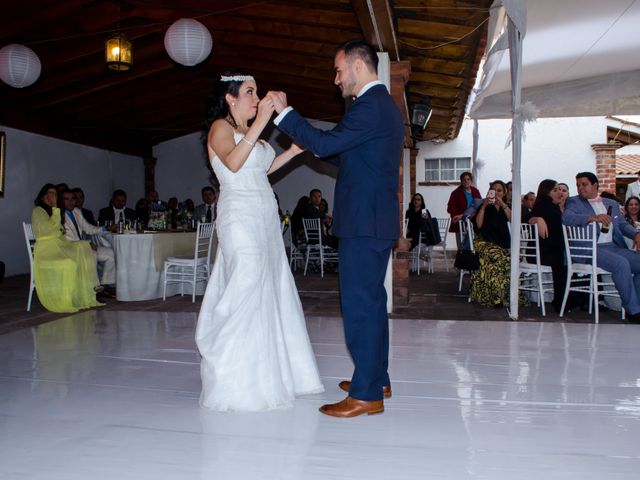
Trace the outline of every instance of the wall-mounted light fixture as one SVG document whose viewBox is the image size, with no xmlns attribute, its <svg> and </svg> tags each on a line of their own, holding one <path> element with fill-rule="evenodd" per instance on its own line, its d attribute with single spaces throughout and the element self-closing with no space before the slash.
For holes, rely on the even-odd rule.
<svg viewBox="0 0 640 480">
<path fill-rule="evenodd" d="M 424 131 L 432 114 L 432 110 L 430 106 L 430 97 L 425 95 L 422 99 L 421 102 L 413 105 L 411 123 L 412 135 L 415 144 L 416 137 L 419 132 Z"/>
</svg>

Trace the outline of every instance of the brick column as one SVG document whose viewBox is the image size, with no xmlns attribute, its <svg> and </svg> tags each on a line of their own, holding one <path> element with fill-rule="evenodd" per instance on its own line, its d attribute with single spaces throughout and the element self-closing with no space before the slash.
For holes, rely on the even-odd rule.
<svg viewBox="0 0 640 480">
<path fill-rule="evenodd" d="M 393 305 L 407 305 L 409 298 L 409 252 L 410 242 L 401 237 L 396 244 L 395 255 L 393 261 Z M 402 114 L 405 127 L 405 146 L 412 146 L 408 108 L 405 93 L 405 86 L 409 79 L 411 68 L 410 62 L 391 62 L 391 80 L 390 84 L 391 92 L 391 96 Z M 400 231 L 402 236 L 404 222 L 403 201 L 403 190 L 404 186 L 403 177 L 403 164 L 404 152 L 400 152 L 399 180 L 398 191 L 399 204 Z M 415 169 L 415 155 L 414 157 L 414 171 Z M 415 173 L 413 177 L 415 180 Z"/>
<path fill-rule="evenodd" d="M 622 144 L 615 142 L 616 143 L 598 144 L 594 144 L 590 146 L 596 152 L 596 171 L 595 173 L 599 181 L 599 190 L 616 194 L 616 150 L 621 148 Z"/>
<path fill-rule="evenodd" d="M 145 194 L 151 190 L 155 190 L 155 166 L 157 162 L 156 158 L 151 156 L 143 157 L 144 167 L 144 192 Z"/>
</svg>

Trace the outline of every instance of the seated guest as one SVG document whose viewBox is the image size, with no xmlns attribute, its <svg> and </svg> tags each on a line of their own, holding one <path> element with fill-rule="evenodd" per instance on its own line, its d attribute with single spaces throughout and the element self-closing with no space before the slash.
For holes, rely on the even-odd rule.
<svg viewBox="0 0 640 480">
<path fill-rule="evenodd" d="M 167 207 L 166 211 L 168 216 L 167 218 L 171 221 L 171 228 L 176 230 L 177 226 L 178 202 L 177 197 L 171 197 L 167 203 Z"/>
<path fill-rule="evenodd" d="M 439 230 L 437 233 L 437 239 L 431 222 L 432 218 L 430 213 L 426 208 L 423 196 L 419 193 L 415 193 L 405 213 L 405 219 L 408 220 L 407 225 L 407 238 L 411 238 L 411 249 L 418 245 L 420 234 L 422 230 L 422 240 L 425 245 L 434 245 L 440 242 Z"/>
<path fill-rule="evenodd" d="M 624 214 L 625 218 L 628 222 L 636 231 L 640 231 L 640 198 L 634 196 L 630 196 L 626 201 L 624 207 Z M 634 249 L 634 245 L 633 240 L 625 237 L 625 243 L 629 249 Z"/>
<path fill-rule="evenodd" d="M 104 208 L 99 211 L 99 216 L 98 220 L 101 225 L 103 225 L 107 222 L 114 224 L 128 220 L 134 221 L 136 218 L 136 211 L 126 207 L 127 197 L 126 193 L 123 190 L 119 189 L 114 191 L 111 199 L 110 206 Z"/>
<path fill-rule="evenodd" d="M 542 265 L 551 266 L 554 292 L 552 305 L 556 312 L 560 312 L 565 290 L 567 271 L 564 250 L 564 241 L 562 229 L 562 212 L 564 208 L 564 198 L 562 189 L 555 180 L 545 179 L 539 185 L 535 201 L 528 223 L 537 225 L 538 229 L 540 252 L 540 258 Z M 570 306 L 574 302 L 569 302 Z"/>
<path fill-rule="evenodd" d="M 55 187 L 57 191 L 58 195 L 58 199 L 60 195 L 60 191 L 69 189 L 69 187 L 67 183 L 62 182 L 62 183 L 57 184 Z"/>
<path fill-rule="evenodd" d="M 297 245 L 303 243 L 305 239 L 304 234 L 304 228 L 302 220 L 305 211 L 310 200 L 308 196 L 300 197 L 292 214 L 290 220 L 290 226 L 292 234 L 292 241 Z"/>
<path fill-rule="evenodd" d="M 636 230 L 640 230 L 640 198 L 632 196 L 626 200 L 624 207 L 624 214 L 625 218 Z"/>
<path fill-rule="evenodd" d="M 311 189 L 309 197 L 309 202 L 306 206 L 303 213 L 303 218 L 306 218 L 310 219 L 319 218 L 321 222 L 322 234 L 322 244 L 331 247 L 335 249 L 338 248 L 338 239 L 327 232 L 327 224 L 331 225 L 332 218 L 331 214 L 327 212 L 321 212 L 320 207 L 322 200 L 322 192 L 318 189 Z"/>
<path fill-rule="evenodd" d="M 67 240 L 74 242 L 81 241 L 83 237 L 83 234 L 92 235 L 103 233 L 107 230 L 101 227 L 97 227 L 90 224 L 84 218 L 80 209 L 75 206 L 75 198 L 73 193 L 68 190 L 62 190 L 62 201 L 64 208 L 64 235 Z M 113 287 L 116 282 L 116 269 L 114 253 L 112 247 L 91 245 L 96 261 L 103 265 L 100 283 L 104 288 L 107 295 L 113 296 Z M 115 231 L 117 227 L 115 224 L 111 226 L 111 230 Z"/>
<path fill-rule="evenodd" d="M 613 193 L 607 191 L 603 191 L 599 193 L 602 198 L 606 198 L 614 201 L 619 204 L 620 203 L 617 198 Z"/>
<path fill-rule="evenodd" d="M 216 192 L 212 186 L 206 186 L 201 189 L 201 194 L 203 202 L 195 208 L 195 217 L 197 221 L 209 223 L 215 220 L 217 215 L 216 206 Z"/>
<path fill-rule="evenodd" d="M 81 210 L 84 219 L 90 224 L 97 227 L 97 223 L 91 210 L 84 208 L 85 197 L 84 193 L 82 189 L 78 187 L 71 189 L 71 191 L 74 195 L 75 201 L 75 206 Z"/>
<path fill-rule="evenodd" d="M 330 212 L 328 203 L 325 198 L 321 198 L 321 200 L 318 208 L 322 217 L 323 214 L 325 218 L 325 228 L 328 234 L 332 224 L 333 220 Z"/>
<path fill-rule="evenodd" d="M 191 198 L 188 198 L 182 203 L 181 210 L 185 212 L 185 214 L 189 214 L 192 216 L 196 215 L 195 214 L 195 210 L 196 208 L 194 202 Z"/>
<path fill-rule="evenodd" d="M 640 171 L 638 171 L 637 174 L 637 180 L 628 184 L 627 187 L 625 197 L 625 201 L 629 199 L 631 197 L 635 197 L 640 198 Z"/>
<path fill-rule="evenodd" d="M 610 272 L 622 301 L 622 306 L 626 309 L 630 323 L 640 323 L 640 253 L 628 249 L 624 241 L 624 237 L 633 239 L 637 250 L 640 245 L 640 234 L 626 220 L 621 213 L 618 202 L 598 196 L 599 183 L 596 175 L 591 172 L 581 172 L 576 175 L 576 180 L 578 195 L 568 199 L 562 217 L 563 224 L 574 226 L 585 226 L 591 222 L 598 222 L 597 259 L 597 266 Z M 607 232 L 602 232 L 601 225 L 610 227 Z M 579 258 L 573 261 L 580 262 Z"/>
<path fill-rule="evenodd" d="M 85 241 L 70 242 L 63 235 L 64 228 L 60 210 L 57 206 L 57 192 L 54 184 L 47 184 L 42 187 L 35 200 L 35 207 L 32 212 L 32 228 L 36 240 L 34 248 L 34 274 L 36 291 L 41 304 L 49 311 L 60 313 L 70 313 L 83 309 L 102 305 L 96 298 L 96 293 L 99 289 L 95 260 L 89 243 Z"/>
<path fill-rule="evenodd" d="M 474 200 L 481 200 L 481 193 L 472 185 L 473 177 L 470 172 L 463 172 L 460 176 L 460 186 L 453 190 L 450 196 L 447 206 L 447 211 L 451 217 L 451 223 L 449 231 L 455 233 L 458 249 L 461 249 L 461 240 L 458 232 L 460 231 L 459 222 L 464 220 L 465 211 L 472 206 Z M 472 213 L 476 210 L 475 208 Z"/>
<path fill-rule="evenodd" d="M 521 223 L 527 223 L 531 216 L 531 212 L 533 207 L 536 200 L 536 196 L 533 192 L 529 192 L 522 196 L 521 217 Z"/>
<path fill-rule="evenodd" d="M 569 186 L 565 183 L 559 182 L 555 187 L 560 196 L 560 200 L 558 204 L 561 209 L 563 212 L 566 205 L 566 202 L 569 197 Z"/>
<path fill-rule="evenodd" d="M 284 215 L 282 211 L 278 194 L 274 191 L 274 196 L 276 201 L 278 213 L 278 215 L 281 221 L 283 220 L 285 215 Z"/>
<path fill-rule="evenodd" d="M 160 202 L 159 196 L 158 192 L 154 189 L 151 189 L 146 192 L 146 198 L 148 203 L 150 204 Z"/>
<path fill-rule="evenodd" d="M 476 223 L 479 230 L 478 236 L 474 241 L 474 248 L 479 257 L 480 263 L 479 269 L 472 272 L 470 296 L 472 300 L 483 306 L 494 307 L 508 305 L 510 290 L 510 236 L 508 225 L 511 218 L 511 211 L 506 202 L 507 188 L 503 181 L 496 180 L 490 184 L 490 189 L 476 216 Z"/>
<path fill-rule="evenodd" d="M 167 205 L 167 209 L 173 213 L 177 213 L 179 203 L 177 197 L 172 197 L 168 200 Z"/>
<path fill-rule="evenodd" d="M 149 204 L 146 198 L 140 198 L 136 204 L 135 209 L 135 214 L 137 222 L 142 225 L 146 227 L 149 221 L 150 214 L 149 211 Z"/>
</svg>

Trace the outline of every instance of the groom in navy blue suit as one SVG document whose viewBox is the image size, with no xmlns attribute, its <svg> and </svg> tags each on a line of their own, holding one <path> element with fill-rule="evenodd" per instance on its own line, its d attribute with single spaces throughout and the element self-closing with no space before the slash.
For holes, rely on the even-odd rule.
<svg viewBox="0 0 640 480">
<path fill-rule="evenodd" d="M 391 396 L 388 366 L 389 331 L 384 280 L 390 254 L 395 241 L 399 238 L 399 206 L 398 202 L 399 166 L 404 140 L 404 129 L 402 117 L 385 86 L 377 78 L 378 58 L 373 48 L 363 41 L 351 41 L 340 47 L 335 56 L 334 63 L 336 73 L 335 82 L 345 98 L 355 98 L 340 124 L 327 132 L 315 128 L 287 104 L 284 92 L 271 92 L 278 115 L 275 121 L 279 128 L 298 143 L 321 158 L 332 157 L 331 161 L 339 166 L 335 190 L 333 232 L 339 239 L 339 277 L 345 337 L 355 368 L 351 381 L 342 381 L 339 386 L 350 393 L 342 402 L 321 406 L 320 412 L 342 418 L 384 412 L 383 397 Z"/>
</svg>

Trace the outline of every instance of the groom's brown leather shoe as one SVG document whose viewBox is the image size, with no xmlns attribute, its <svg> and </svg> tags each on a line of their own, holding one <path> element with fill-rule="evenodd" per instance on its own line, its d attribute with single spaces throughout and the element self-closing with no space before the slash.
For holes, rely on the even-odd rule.
<svg viewBox="0 0 640 480">
<path fill-rule="evenodd" d="M 351 381 L 344 380 L 339 383 L 339 388 L 348 393 L 349 393 L 351 384 Z M 392 396 L 392 391 L 390 386 L 383 386 L 383 394 L 384 398 L 391 398 Z"/>
<path fill-rule="evenodd" d="M 376 401 L 364 401 L 356 399 L 348 395 L 345 399 L 340 402 L 333 404 L 327 404 L 320 407 L 319 411 L 327 415 L 344 418 L 349 418 L 364 414 L 372 415 L 384 412 L 384 405 L 382 400 Z"/>
</svg>

